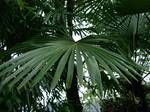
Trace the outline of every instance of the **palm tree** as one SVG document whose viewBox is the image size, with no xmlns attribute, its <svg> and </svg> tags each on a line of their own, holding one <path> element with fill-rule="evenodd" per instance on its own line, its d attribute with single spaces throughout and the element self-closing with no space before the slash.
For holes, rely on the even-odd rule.
<svg viewBox="0 0 150 112">
<path fill-rule="evenodd" d="M 112 79 L 114 81 L 114 85 L 120 85 L 120 77 L 130 83 L 140 77 L 140 67 L 131 60 L 136 50 L 143 48 L 143 46 L 135 45 L 135 38 L 139 38 L 139 18 L 142 17 L 147 18 L 146 21 L 148 21 L 149 15 L 140 15 L 137 13 L 146 11 L 150 8 L 146 5 L 147 7 L 143 8 L 142 4 L 135 1 L 138 5 L 142 5 L 136 10 L 127 12 L 124 7 L 131 2 L 128 1 L 118 2 L 107 0 L 103 1 L 77 0 L 53 0 L 37 1 L 33 3 L 29 1 L 27 4 L 22 0 L 18 0 L 20 8 L 19 13 L 24 14 L 29 13 L 29 19 L 34 17 L 37 18 L 38 25 L 31 27 L 32 28 L 37 28 L 33 30 L 30 29 L 26 31 L 30 31 L 29 35 L 23 35 L 27 32 L 20 33 L 21 40 L 14 43 L 24 42 L 14 47 L 14 45 L 10 43 L 10 48 L 7 42 L 11 42 L 11 39 L 1 38 L 2 42 L 7 46 L 7 55 L 9 52 L 9 58 L 11 58 L 10 54 L 15 53 L 19 55 L 0 65 L 1 89 L 2 90 L 8 89 L 13 92 L 16 88 L 20 93 L 27 92 L 31 97 L 28 98 L 36 97 L 35 93 L 37 91 L 41 93 L 41 87 L 49 91 L 56 90 L 59 84 L 61 85 L 65 84 L 65 89 L 63 85 L 63 88 L 66 92 L 71 112 L 82 111 L 82 107 L 78 93 L 78 80 L 80 85 L 82 85 L 85 77 L 85 71 L 89 73 L 91 83 L 99 91 L 99 95 L 103 95 L 103 77 Z M 128 23 L 132 23 L 133 19 L 137 21 L 137 26 L 133 27 Z M 80 36 L 81 40 L 75 42 L 73 39 L 76 35 Z M 128 16 L 128 14 L 137 14 L 137 16 Z M 139 41 L 140 43 L 143 39 L 141 37 Z M 128 44 L 128 39 L 132 41 Z M 29 26 L 25 23 L 25 27 Z M 147 43 L 150 42 L 146 38 Z M 119 78 L 115 76 L 119 74 Z M 20 15 L 18 20 L 21 20 Z M 133 8 L 129 6 L 128 9 Z"/>
</svg>

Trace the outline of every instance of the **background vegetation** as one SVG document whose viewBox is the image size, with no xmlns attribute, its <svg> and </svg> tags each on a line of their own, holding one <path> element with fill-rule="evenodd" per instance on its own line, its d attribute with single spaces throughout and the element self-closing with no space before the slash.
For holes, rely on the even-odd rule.
<svg viewBox="0 0 150 112">
<path fill-rule="evenodd" d="M 150 112 L 150 82 L 149 80 L 150 68 L 150 1 L 148 0 L 78 0 L 1 0 L 0 3 L 0 112 L 101 112 Z"/>
</svg>

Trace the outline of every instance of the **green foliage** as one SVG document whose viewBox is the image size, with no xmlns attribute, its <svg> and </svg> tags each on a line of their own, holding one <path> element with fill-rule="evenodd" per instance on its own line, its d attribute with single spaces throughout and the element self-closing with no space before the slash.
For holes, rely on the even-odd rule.
<svg viewBox="0 0 150 112">
<path fill-rule="evenodd" d="M 62 103 L 58 103 L 62 99 L 61 94 L 65 89 L 69 89 L 72 83 L 74 72 L 74 68 L 77 72 L 77 76 L 80 86 L 89 87 L 88 89 L 93 87 L 93 90 L 97 96 L 102 98 L 108 94 L 116 91 L 120 94 L 124 93 L 123 88 L 128 90 L 125 84 L 134 85 L 134 82 L 142 82 L 142 76 L 146 74 L 149 75 L 149 65 L 145 65 L 149 62 L 150 35 L 149 28 L 150 16 L 149 12 L 150 6 L 149 0 L 140 1 L 140 0 L 93 0 L 95 1 L 87 0 L 74 0 L 74 7 L 69 11 L 68 6 L 64 5 L 70 1 L 66 0 L 36 0 L 32 1 L 24 0 L 1 0 L 0 5 L 0 14 L 2 15 L 0 18 L 0 89 L 0 98 L 3 103 L 8 96 L 7 93 L 13 98 L 7 101 L 12 103 L 16 97 L 17 100 L 13 104 L 9 103 L 8 106 L 6 100 L 7 109 L 10 104 L 10 111 L 17 111 L 22 109 L 34 111 L 45 111 L 49 104 L 56 111 L 68 111 L 68 106 L 65 99 Z M 45 105 L 40 102 L 39 98 L 47 100 Z M 80 40 L 75 42 L 73 38 L 77 36 L 81 38 Z M 47 99 L 42 97 L 46 97 L 42 94 L 45 92 L 49 95 Z M 54 99 L 57 99 L 57 104 L 55 106 Z M 122 99 L 118 101 L 114 102 L 115 104 L 122 101 Z M 143 69 L 140 65 L 144 66 L 147 69 Z M 49 97 L 52 92 L 51 99 Z M 85 78 L 88 77 L 88 82 Z M 11 56 L 15 54 L 15 57 Z"/>
<path fill-rule="evenodd" d="M 130 62 L 128 62 L 123 58 L 119 55 L 110 51 L 108 51 L 98 47 L 84 43 L 84 41 L 80 43 L 81 42 L 74 42 L 65 40 L 57 41 L 59 40 L 55 41 L 44 43 L 43 47 L 39 48 L 36 49 L 28 52 L 7 62 L 0 66 L 0 71 L 1 77 L 7 77 L 2 81 L 1 86 L 3 86 L 7 84 L 11 87 L 15 86 L 16 88 L 16 83 L 19 82 L 19 84 L 17 88 L 20 89 L 27 84 L 32 87 L 42 79 L 45 73 L 49 70 L 51 70 L 51 68 L 57 61 L 58 63 L 57 68 L 51 84 L 51 88 L 53 89 L 56 85 L 61 76 L 61 75 L 68 60 L 69 60 L 68 66 L 69 72 L 67 73 L 67 85 L 70 85 L 70 78 L 68 78 L 68 77 L 72 77 L 73 74 L 70 73 L 74 66 L 70 66 L 70 64 L 74 64 L 73 58 L 75 58 L 74 55 L 76 48 L 81 52 L 80 57 L 83 57 L 85 60 L 87 68 L 92 80 L 93 84 L 95 84 L 95 82 L 102 87 L 102 84 L 98 84 L 99 83 L 101 83 L 101 78 L 96 79 L 97 77 L 101 77 L 100 74 L 99 66 L 103 71 L 107 71 L 111 78 L 117 82 L 119 84 L 118 80 L 115 77 L 114 72 L 117 73 L 119 72 L 121 76 L 126 77 L 119 69 L 124 70 L 125 73 L 131 77 L 135 78 L 130 71 L 138 75 L 138 73 L 131 67 L 128 65 L 134 65 Z M 83 68 L 77 68 L 79 72 Z M 113 65 L 112 67 L 112 63 L 113 61 Z M 82 65 L 80 66 L 83 66 L 83 62 Z M 126 70 L 123 69 L 126 68 Z M 71 58 L 72 60 L 69 59 Z M 78 79 L 81 80 L 83 79 Z"/>
</svg>

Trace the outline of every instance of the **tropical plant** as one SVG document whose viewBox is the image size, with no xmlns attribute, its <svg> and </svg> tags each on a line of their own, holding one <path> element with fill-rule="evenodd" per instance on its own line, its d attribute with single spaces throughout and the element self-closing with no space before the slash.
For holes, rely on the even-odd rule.
<svg viewBox="0 0 150 112">
<path fill-rule="evenodd" d="M 97 0 L 93 1 L 87 0 L 37 0 L 33 1 L 17 0 L 17 3 L 13 1 L 8 1 L 2 0 L 1 4 L 6 10 L 5 16 L 1 17 L 2 23 L 0 37 L 2 54 L 0 54 L 2 62 L 0 66 L 0 74 L 1 80 L 0 89 L 4 90 L 1 94 L 5 96 L 5 91 L 7 92 L 11 94 L 15 93 L 15 97 L 19 97 L 15 108 L 12 107 L 11 111 L 30 111 L 48 111 L 48 106 L 43 105 L 40 101 L 44 91 L 55 96 L 55 98 L 48 101 L 45 101 L 57 112 L 60 104 L 56 105 L 57 109 L 53 106 L 54 99 L 61 100 L 59 92 L 66 91 L 67 100 L 70 112 L 82 111 L 82 107 L 78 93 L 78 84 L 81 86 L 88 82 L 94 89 L 99 91 L 97 96 L 102 97 L 109 90 L 121 90 L 126 87 L 122 83 L 126 83 L 134 87 L 141 84 L 142 75 L 146 72 L 136 63 L 141 55 L 138 55 L 138 51 L 143 49 L 148 58 L 149 54 L 149 17 L 149 0 L 142 1 L 116 0 L 103 0 L 99 1 Z M 89 79 L 87 82 L 85 79 L 87 72 L 89 75 Z M 79 41 L 74 41 L 75 36 L 81 38 Z M 131 4 L 136 3 L 134 10 Z M 24 104 L 19 102 L 24 99 Z M 60 105 L 64 105 L 66 101 L 65 101 Z M 17 15 L 12 15 L 12 13 L 16 13 Z M 8 21 L 4 20 L 8 17 Z M 21 107 L 17 104 L 23 105 Z M 31 99 L 34 99 L 32 103 Z M 64 111 L 63 109 L 59 111 Z"/>
</svg>

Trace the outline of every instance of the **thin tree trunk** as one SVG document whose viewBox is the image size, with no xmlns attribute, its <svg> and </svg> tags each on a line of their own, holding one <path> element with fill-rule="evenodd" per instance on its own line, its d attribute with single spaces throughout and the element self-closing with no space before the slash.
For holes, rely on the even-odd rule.
<svg viewBox="0 0 150 112">
<path fill-rule="evenodd" d="M 76 75 L 77 77 L 77 72 L 75 67 L 74 71 L 72 83 L 70 89 L 67 89 L 66 92 L 69 105 L 70 111 L 73 112 L 82 112 L 83 108 L 81 103 L 80 100 L 78 92 L 78 83 Z M 67 26 L 69 29 L 69 36 L 72 40 L 73 28 L 73 22 L 72 24 L 73 19 L 74 9 L 74 5 L 75 1 L 73 0 L 67 0 Z"/>
<path fill-rule="evenodd" d="M 149 112 L 148 109 L 146 101 L 145 97 L 146 99 L 146 89 L 141 83 L 141 81 L 132 81 L 132 89 L 135 95 L 135 96 L 140 98 L 139 106 L 138 110 L 141 112 Z"/>
<path fill-rule="evenodd" d="M 64 17 L 63 12 L 60 16 L 59 21 L 57 18 L 55 21 L 55 26 L 58 26 L 55 28 L 59 28 L 55 31 L 56 36 L 64 36 L 65 34 L 65 28 L 69 28 L 66 31 L 68 30 L 68 34 L 67 35 L 71 38 L 72 38 L 73 26 L 72 19 L 73 21 L 73 14 L 74 4 L 74 0 L 67 0 L 67 8 L 66 6 L 67 12 L 67 17 Z M 82 112 L 82 108 L 83 108 L 81 103 L 80 100 L 78 92 L 78 84 L 76 74 L 77 76 L 76 70 L 76 68 L 74 71 L 72 83 L 70 88 L 66 90 L 66 94 L 69 106 L 70 112 Z M 63 11 L 65 8 L 65 0 L 56 0 L 55 3 L 55 8 L 57 11 L 64 12 Z"/>
<path fill-rule="evenodd" d="M 68 89 L 66 90 L 68 102 L 70 110 L 70 112 L 82 112 L 83 108 L 81 103 L 80 100 L 78 92 L 78 85 L 77 76 L 76 78 L 77 75 L 76 70 L 75 68 L 72 82 L 70 89 Z"/>
</svg>

